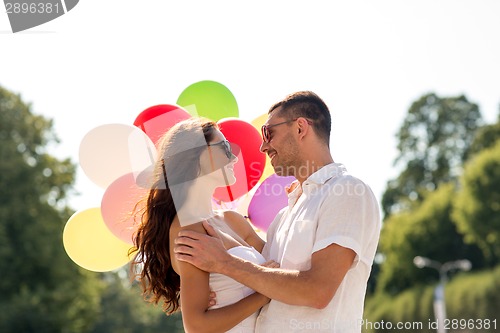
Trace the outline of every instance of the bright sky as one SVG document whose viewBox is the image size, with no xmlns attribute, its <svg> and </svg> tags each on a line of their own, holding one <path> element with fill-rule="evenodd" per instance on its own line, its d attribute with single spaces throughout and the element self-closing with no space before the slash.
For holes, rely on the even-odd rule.
<svg viewBox="0 0 500 333">
<path fill-rule="evenodd" d="M 335 161 L 344 163 L 350 172 L 369 183 L 380 200 L 387 180 L 398 174 L 391 164 L 396 155 L 395 135 L 411 103 L 425 93 L 434 92 L 441 96 L 465 95 L 479 105 L 486 122 L 494 122 L 498 114 L 500 99 L 500 2 L 495 0 L 343 1 L 320 0 L 310 1 L 281 0 L 277 1 L 248 1 L 82 0 L 75 8 L 60 18 L 24 32 L 12 34 L 7 15 L 3 9 L 0 14 L 0 86 L 21 94 L 24 100 L 32 103 L 34 112 L 54 119 L 56 131 L 63 143 L 52 149 L 58 157 L 70 157 L 77 163 L 80 141 L 87 132 L 100 125 L 113 123 L 132 124 L 136 116 L 147 107 L 158 104 L 174 104 L 182 91 L 191 84 L 203 80 L 212 80 L 222 83 L 232 91 L 239 105 L 241 119 L 249 121 L 267 112 L 270 105 L 292 92 L 310 89 L 319 94 L 330 107 L 333 119 L 331 148 Z M 77 210 L 99 206 L 104 191 L 92 183 L 79 167 L 76 188 L 81 194 L 71 198 L 70 205 Z"/>
</svg>

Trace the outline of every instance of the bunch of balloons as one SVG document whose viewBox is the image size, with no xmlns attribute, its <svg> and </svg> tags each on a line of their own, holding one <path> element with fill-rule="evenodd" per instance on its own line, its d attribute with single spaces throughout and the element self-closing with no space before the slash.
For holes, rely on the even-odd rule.
<svg viewBox="0 0 500 333">
<path fill-rule="evenodd" d="M 79 152 L 80 165 L 89 179 L 105 190 L 101 202 L 101 206 L 81 210 L 72 215 L 67 222 L 63 232 L 63 244 L 68 255 L 75 263 L 88 270 L 99 272 L 109 271 L 119 268 L 130 261 L 133 248 L 133 235 L 141 221 L 141 213 L 149 189 L 139 185 L 137 181 L 138 175 L 152 165 L 156 159 L 156 145 L 160 137 L 177 123 L 193 116 L 202 116 L 217 122 L 222 133 L 233 144 L 238 146 L 238 161 L 235 166 L 236 183 L 225 188 L 219 188 L 213 193 L 213 207 L 234 209 L 247 216 L 256 228 L 265 232 L 279 210 L 287 205 L 285 187 L 293 181 L 293 177 L 276 177 L 268 157 L 258 151 L 262 141 L 260 129 L 267 119 L 267 113 L 249 122 L 238 118 L 238 106 L 235 98 L 229 89 L 220 83 L 213 81 L 200 81 L 189 86 L 183 90 L 175 104 L 162 104 L 149 107 L 139 114 L 132 125 L 120 124 L 106 124 L 89 131 L 82 140 Z"/>
</svg>

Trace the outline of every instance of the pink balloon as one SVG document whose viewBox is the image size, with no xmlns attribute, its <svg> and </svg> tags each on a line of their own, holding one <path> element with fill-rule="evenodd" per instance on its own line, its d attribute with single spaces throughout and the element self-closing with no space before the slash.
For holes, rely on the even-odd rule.
<svg viewBox="0 0 500 333">
<path fill-rule="evenodd" d="M 285 188 L 291 184 L 296 179 L 292 176 L 282 177 L 272 174 L 260 184 L 250 202 L 248 209 L 248 215 L 253 225 L 254 225 L 261 230 L 266 231 L 278 212 L 288 204 L 288 197 Z"/>
<path fill-rule="evenodd" d="M 137 228 L 140 222 L 142 209 L 146 204 L 142 199 L 147 195 L 148 190 L 137 185 L 135 181 L 133 173 L 129 173 L 120 177 L 108 186 L 103 196 L 101 203 L 101 213 L 104 221 L 109 230 L 117 237 L 127 243 L 133 244 L 133 235 Z"/>
</svg>

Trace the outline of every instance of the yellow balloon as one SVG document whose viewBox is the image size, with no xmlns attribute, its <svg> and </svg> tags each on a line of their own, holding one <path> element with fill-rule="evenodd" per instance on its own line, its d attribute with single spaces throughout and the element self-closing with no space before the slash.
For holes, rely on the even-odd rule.
<svg viewBox="0 0 500 333">
<path fill-rule="evenodd" d="M 270 161 L 269 157 L 266 154 L 266 160 L 264 169 L 260 179 L 259 178 L 259 183 L 261 183 L 271 175 L 275 173 Z M 261 129 L 262 125 L 264 125 L 268 118 L 268 114 L 267 113 L 258 117 L 251 121 L 251 123 L 261 134 Z"/>
<path fill-rule="evenodd" d="M 266 122 L 268 118 L 268 114 L 267 113 L 258 117 L 251 121 L 251 124 L 258 130 L 260 134 L 261 126 Z"/>
<path fill-rule="evenodd" d="M 111 271 L 120 267 L 129 262 L 132 258 L 128 256 L 128 252 L 131 247 L 131 245 L 117 238 L 106 226 L 102 217 L 100 208 L 90 208 L 75 213 L 69 218 L 63 232 L 63 245 L 69 257 L 78 265 L 90 271 L 101 272 Z"/>
</svg>

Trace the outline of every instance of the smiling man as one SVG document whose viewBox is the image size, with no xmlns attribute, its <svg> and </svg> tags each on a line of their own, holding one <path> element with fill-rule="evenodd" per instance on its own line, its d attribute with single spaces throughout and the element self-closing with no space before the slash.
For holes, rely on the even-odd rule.
<svg viewBox="0 0 500 333">
<path fill-rule="evenodd" d="M 267 268 L 231 256 L 222 245 L 220 239 L 192 232 L 181 232 L 176 240 L 175 252 L 178 259 L 192 264 L 206 271 L 224 274 L 271 298 L 271 302 L 262 309 L 257 321 L 256 332 L 296 332 L 306 330 L 312 332 L 361 332 L 361 326 L 366 288 L 380 234 L 380 215 L 377 202 L 369 186 L 357 178 L 350 175 L 342 164 L 334 162 L 330 152 L 329 143 L 331 127 L 331 117 L 328 108 L 321 98 L 309 91 L 291 94 L 270 108 L 268 120 L 262 128 L 263 141 L 260 150 L 269 156 L 276 174 L 283 176 L 293 176 L 297 179 L 288 189 L 288 206 L 280 211 L 267 231 L 267 242 L 262 253 L 266 259 L 277 261 L 281 268 Z M 211 235 L 210 226 L 206 224 L 207 229 Z"/>
</svg>

